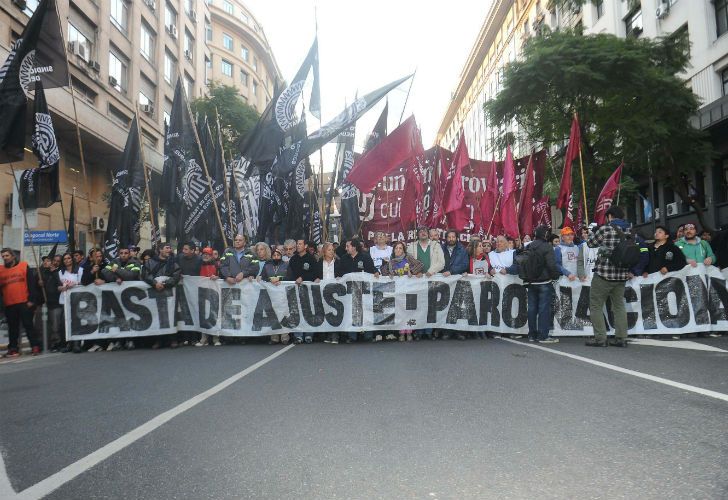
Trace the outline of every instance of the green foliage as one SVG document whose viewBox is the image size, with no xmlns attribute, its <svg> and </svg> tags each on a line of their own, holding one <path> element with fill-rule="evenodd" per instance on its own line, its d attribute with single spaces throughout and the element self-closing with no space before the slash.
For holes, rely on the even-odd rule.
<svg viewBox="0 0 728 500">
<path fill-rule="evenodd" d="M 238 139 L 248 133 L 254 126 L 260 116 L 255 109 L 243 101 L 237 89 L 233 86 L 223 85 L 213 81 L 208 86 L 208 95 L 194 99 L 191 103 L 192 114 L 206 116 L 213 129 L 215 128 L 216 118 L 216 110 L 219 115 L 220 122 L 223 133 L 223 142 L 227 158 L 234 156 L 236 143 Z"/>
<path fill-rule="evenodd" d="M 651 166 L 656 178 L 663 180 L 677 191 L 683 199 L 687 199 L 687 187 L 680 179 L 681 174 L 703 169 L 710 159 L 711 149 L 704 133 L 692 127 L 689 121 L 698 111 L 698 99 L 678 76 L 689 62 L 686 36 L 676 36 L 655 40 L 630 38 L 624 39 L 604 34 L 585 36 L 573 31 L 554 31 L 530 39 L 524 47 L 523 58 L 506 66 L 502 91 L 484 106 L 490 118 L 498 125 L 518 123 L 522 141 L 561 148 L 560 156 L 549 169 L 550 181 L 558 184 L 563 166 L 563 157 L 573 115 L 578 114 L 581 128 L 583 160 L 590 208 L 594 203 L 605 180 L 621 162 L 625 162 L 625 175 L 639 181 L 644 180 Z M 574 186 L 580 186 L 578 163 L 575 167 Z"/>
</svg>

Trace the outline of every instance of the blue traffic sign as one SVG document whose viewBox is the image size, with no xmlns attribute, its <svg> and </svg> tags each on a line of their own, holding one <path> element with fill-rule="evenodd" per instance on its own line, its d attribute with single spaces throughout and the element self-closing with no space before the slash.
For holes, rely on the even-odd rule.
<svg viewBox="0 0 728 500">
<path fill-rule="evenodd" d="M 46 231 L 26 231 L 24 237 L 24 246 L 35 245 L 45 245 L 59 243 L 67 243 L 67 233 L 62 230 L 50 230 Z"/>
</svg>

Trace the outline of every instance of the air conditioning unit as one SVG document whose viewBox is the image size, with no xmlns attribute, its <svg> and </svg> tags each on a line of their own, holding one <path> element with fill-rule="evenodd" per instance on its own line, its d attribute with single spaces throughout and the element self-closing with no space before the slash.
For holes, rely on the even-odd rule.
<svg viewBox="0 0 728 500">
<path fill-rule="evenodd" d="M 109 76 L 109 84 L 113 87 L 119 87 L 119 83 L 115 77 L 113 76 Z"/>
<path fill-rule="evenodd" d="M 75 41 L 69 43 L 69 51 L 78 57 L 84 60 L 87 60 L 87 56 L 86 49 L 85 45 L 83 45 Z"/>
<path fill-rule="evenodd" d="M 23 10 L 26 8 L 27 4 L 26 0 L 13 0 L 13 4 L 20 9 Z"/>
<path fill-rule="evenodd" d="M 154 111 L 154 108 L 152 103 L 148 104 L 141 105 L 141 111 L 148 115 L 152 115 Z"/>
<path fill-rule="evenodd" d="M 191 10 L 189 13 L 189 15 L 193 23 L 196 23 L 197 21 L 197 14 L 195 10 Z"/>
<path fill-rule="evenodd" d="M 156 1 L 154 0 L 144 0 L 144 4 L 148 6 L 152 11 L 156 10 Z"/>
<path fill-rule="evenodd" d="M 184 53 L 185 58 L 190 61 L 192 61 L 193 55 L 192 57 L 192 52 L 189 50 L 185 50 Z"/>
<path fill-rule="evenodd" d="M 104 218 L 100 217 L 92 217 L 92 231 L 97 232 L 104 232 L 106 229 L 106 222 Z"/>
<path fill-rule="evenodd" d="M 673 202 L 666 205 L 666 214 L 668 217 L 673 216 L 678 214 L 678 204 L 677 202 Z"/>
<path fill-rule="evenodd" d="M 89 61 L 88 63 L 88 67 L 97 73 L 100 72 L 100 65 L 98 61 Z"/>
<path fill-rule="evenodd" d="M 170 25 L 168 26 L 167 27 L 167 31 L 171 37 L 172 36 L 173 38 L 177 38 L 177 27 L 174 25 Z"/>
<path fill-rule="evenodd" d="M 668 2 L 667 2 L 663 0 L 661 1 L 660 1 L 658 6 L 656 10 L 656 18 L 660 20 L 665 18 L 668 15 L 670 7 Z"/>
</svg>

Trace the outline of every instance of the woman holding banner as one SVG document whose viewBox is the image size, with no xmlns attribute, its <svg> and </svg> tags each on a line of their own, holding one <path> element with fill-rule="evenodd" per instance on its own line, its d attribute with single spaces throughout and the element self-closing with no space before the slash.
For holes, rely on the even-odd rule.
<svg viewBox="0 0 728 500">
<path fill-rule="evenodd" d="M 418 260 L 407 254 L 405 244 L 399 241 L 394 244 L 391 257 L 388 261 L 384 261 L 381 267 L 381 272 L 382 276 L 396 277 L 409 276 L 407 277 L 417 276 L 421 276 L 424 271 L 423 264 Z M 404 329 L 399 331 L 399 341 L 412 341 L 413 330 L 409 329 Z"/>
</svg>

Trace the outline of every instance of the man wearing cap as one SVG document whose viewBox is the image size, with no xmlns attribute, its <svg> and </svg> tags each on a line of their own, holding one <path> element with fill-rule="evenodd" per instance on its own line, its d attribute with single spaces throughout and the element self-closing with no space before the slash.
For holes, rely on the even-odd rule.
<svg viewBox="0 0 728 500">
<path fill-rule="evenodd" d="M 695 224 L 691 223 L 683 224 L 684 236 L 677 241 L 676 244 L 684 254 L 688 264 L 694 267 L 701 263 L 707 266 L 715 265 L 716 261 L 715 255 L 709 243 L 700 239 L 697 235 L 697 229 Z"/>
<path fill-rule="evenodd" d="M 579 251 L 578 247 L 574 244 L 575 233 L 572 228 L 567 226 L 561 229 L 561 241 L 559 245 L 554 248 L 554 252 L 557 266 L 561 275 L 565 276 L 571 281 L 576 280 L 578 275 L 577 268 Z"/>
<path fill-rule="evenodd" d="M 204 247 L 201 252 L 201 263 L 199 276 L 215 280 L 219 278 L 218 273 L 218 267 L 214 257 L 214 250 L 210 247 Z M 200 336 L 200 340 L 194 345 L 199 347 L 208 345 L 209 335 L 201 331 Z M 218 346 L 222 345 L 219 335 L 212 334 L 212 342 L 214 346 Z"/>
</svg>

